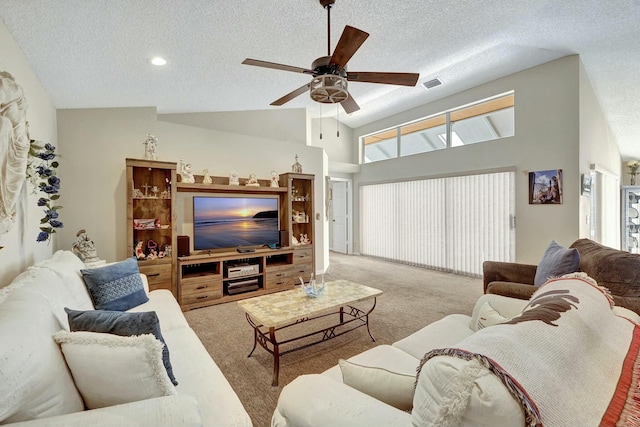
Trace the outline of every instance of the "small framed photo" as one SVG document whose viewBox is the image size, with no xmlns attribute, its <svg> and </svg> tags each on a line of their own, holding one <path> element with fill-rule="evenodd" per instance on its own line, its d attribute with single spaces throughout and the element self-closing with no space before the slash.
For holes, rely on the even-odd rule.
<svg viewBox="0 0 640 427">
<path fill-rule="evenodd" d="M 591 186 L 592 180 L 590 175 L 586 174 L 582 174 L 581 177 L 581 195 L 589 196 L 591 192 Z"/>
<path fill-rule="evenodd" d="M 562 169 L 557 169 L 555 170 L 547 170 L 532 172 L 529 173 L 529 204 L 562 204 L 563 185 L 562 178 Z"/>
</svg>

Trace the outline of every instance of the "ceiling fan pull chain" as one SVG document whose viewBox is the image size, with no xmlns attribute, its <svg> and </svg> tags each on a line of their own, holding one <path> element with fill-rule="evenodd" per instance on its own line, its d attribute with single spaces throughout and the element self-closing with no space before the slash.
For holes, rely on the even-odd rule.
<svg viewBox="0 0 640 427">
<path fill-rule="evenodd" d="M 336 134 L 338 138 L 340 137 L 339 128 L 340 124 L 339 113 L 339 104 L 336 103 L 336 108 L 337 126 L 337 130 Z"/>
<path fill-rule="evenodd" d="M 330 30 L 330 16 L 331 4 L 327 4 L 326 6 L 328 18 L 327 23 L 327 56 L 331 56 L 331 52 L 330 35 L 331 35 Z"/>
<path fill-rule="evenodd" d="M 320 135 L 319 137 L 321 141 L 322 139 L 322 119 L 323 121 L 322 114 L 322 104 L 320 104 Z"/>
</svg>

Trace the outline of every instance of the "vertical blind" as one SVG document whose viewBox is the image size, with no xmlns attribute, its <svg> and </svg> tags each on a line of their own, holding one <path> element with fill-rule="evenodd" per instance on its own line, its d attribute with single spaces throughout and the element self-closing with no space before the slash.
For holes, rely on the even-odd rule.
<svg viewBox="0 0 640 427">
<path fill-rule="evenodd" d="M 434 269 L 475 276 L 482 276 L 482 262 L 486 260 L 503 261 L 513 261 L 515 257 L 515 231 L 511 225 L 515 213 L 514 194 L 514 171 L 367 185 L 360 186 L 360 216 L 361 254 Z"/>
</svg>

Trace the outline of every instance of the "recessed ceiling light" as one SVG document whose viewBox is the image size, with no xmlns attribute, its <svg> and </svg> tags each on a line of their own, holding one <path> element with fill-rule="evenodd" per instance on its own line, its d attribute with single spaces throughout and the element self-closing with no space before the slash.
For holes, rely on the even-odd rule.
<svg viewBox="0 0 640 427">
<path fill-rule="evenodd" d="M 151 61 L 152 64 L 157 66 L 161 66 L 166 64 L 167 62 L 164 58 L 160 57 L 154 57 Z"/>
</svg>

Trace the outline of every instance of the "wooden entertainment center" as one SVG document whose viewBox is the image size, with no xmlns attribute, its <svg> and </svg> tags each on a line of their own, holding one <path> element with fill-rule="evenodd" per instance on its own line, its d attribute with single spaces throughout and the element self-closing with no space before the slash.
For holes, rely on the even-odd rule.
<svg viewBox="0 0 640 427">
<path fill-rule="evenodd" d="M 135 256 L 135 244 L 141 240 L 158 239 L 167 243 L 171 242 L 172 252 L 163 258 L 139 259 L 140 271 L 148 275 L 151 290 L 162 288 L 171 290 L 178 299 L 183 311 L 284 290 L 292 289 L 300 276 L 307 282 L 315 270 L 314 251 L 314 175 L 297 173 L 284 173 L 279 176 L 279 187 L 270 187 L 270 180 L 258 180 L 260 186 L 245 186 L 242 178 L 239 185 L 228 185 L 227 177 L 211 177 L 211 183 L 203 183 L 204 176 L 194 175 L 195 183 L 178 182 L 180 177 L 176 172 L 177 163 L 127 159 L 127 217 L 129 224 L 127 235 L 127 252 Z M 231 248 L 222 250 L 194 251 L 188 256 L 177 256 L 176 243 L 177 235 L 176 192 L 247 195 L 254 194 L 277 196 L 279 203 L 279 221 L 282 239 L 280 248 L 256 248 L 251 252 L 241 253 Z M 139 226 L 143 219 L 159 219 L 160 228 L 143 229 Z M 146 190 L 155 186 L 165 191 L 159 196 Z"/>
</svg>

